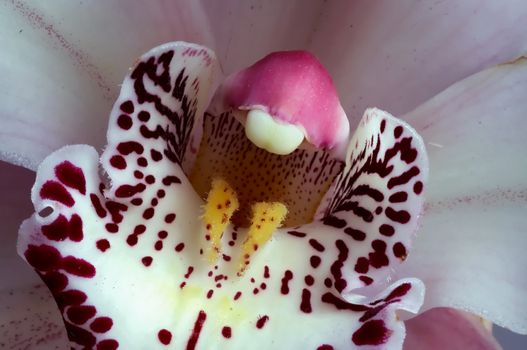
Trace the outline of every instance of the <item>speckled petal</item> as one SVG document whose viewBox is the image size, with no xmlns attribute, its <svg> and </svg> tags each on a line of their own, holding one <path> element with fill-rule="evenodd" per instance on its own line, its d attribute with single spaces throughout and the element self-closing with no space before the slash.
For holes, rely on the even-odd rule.
<svg viewBox="0 0 527 350">
<path fill-rule="evenodd" d="M 415 252 L 401 268 L 397 276 L 416 276 L 424 280 L 427 286 L 426 308 L 445 306 L 468 310 L 519 333 L 527 334 L 527 273 L 526 236 L 527 218 L 527 193 L 526 184 L 527 174 L 526 139 L 527 121 L 525 117 L 527 88 L 527 62 L 524 58 L 477 74 L 454 85 L 407 116 L 426 141 L 430 157 L 431 174 L 428 198 L 422 229 L 415 242 Z"/>
<path fill-rule="evenodd" d="M 203 203 L 190 185 L 182 169 L 192 127 L 207 101 L 207 92 L 213 73 L 214 59 L 209 50 L 190 44 L 175 43 L 158 47 L 142 57 L 125 80 L 122 92 L 112 113 L 108 135 L 109 144 L 101 160 L 110 183 L 99 172 L 98 154 L 93 148 L 83 145 L 65 147 L 50 155 L 40 166 L 32 195 L 36 213 L 21 226 L 18 251 L 42 277 L 56 298 L 74 348 L 119 349 L 163 349 L 168 347 L 194 349 L 246 349 L 249 342 L 256 348 L 319 349 L 363 348 L 368 349 L 401 348 L 404 337 L 404 325 L 395 310 L 418 311 L 424 296 L 424 285 L 417 279 L 400 279 L 372 296 L 342 295 L 342 282 L 349 276 L 348 243 L 354 238 L 344 231 L 320 221 L 295 229 L 279 229 L 263 247 L 258 247 L 243 275 L 237 274 L 247 230 L 229 225 L 223 234 L 224 248 L 216 265 L 211 265 L 204 255 L 206 228 L 201 218 Z M 368 113 L 355 139 L 363 150 L 371 150 L 375 160 L 385 159 L 388 167 L 395 167 L 385 175 L 391 180 L 404 166 L 398 159 L 423 162 L 419 140 L 407 126 L 386 114 L 373 110 Z M 342 178 L 362 172 L 351 162 Z M 339 209 L 328 209 L 328 215 L 349 217 Z M 398 149 L 399 136 L 405 147 L 389 157 L 389 148 Z M 337 187 L 338 198 L 343 199 L 348 187 Z M 404 241 L 405 229 L 392 236 Z M 353 143 L 349 153 L 350 162 L 356 158 Z M 411 178 L 424 180 L 424 174 Z M 389 131 L 397 135 L 383 137 Z M 408 203 L 420 203 L 412 198 Z"/>
</svg>

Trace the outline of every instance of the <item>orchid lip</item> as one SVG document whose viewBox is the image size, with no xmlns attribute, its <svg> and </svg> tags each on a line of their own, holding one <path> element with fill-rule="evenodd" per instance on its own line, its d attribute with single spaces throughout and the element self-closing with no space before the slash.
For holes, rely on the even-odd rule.
<svg viewBox="0 0 527 350">
<path fill-rule="evenodd" d="M 54 211 L 44 218 L 35 214 L 21 226 L 18 245 L 19 254 L 37 271 L 56 298 L 74 348 L 130 348 L 245 349 L 250 342 L 256 348 L 331 349 L 367 346 L 401 348 L 405 327 L 396 315 L 397 308 L 416 313 L 423 300 L 424 287 L 418 279 L 407 279 L 384 285 L 394 267 L 405 259 L 417 225 L 428 168 L 421 138 L 409 126 L 377 108 L 368 110 L 350 143 L 344 165 L 324 152 L 299 149 L 282 157 L 257 148 L 245 136 L 244 128 L 228 109 L 219 114 L 205 113 L 217 64 L 213 52 L 197 45 L 173 42 L 153 49 L 141 57 L 124 82 L 121 93 L 111 113 L 107 148 L 100 160 L 110 182 L 102 181 L 97 151 L 86 145 L 67 146 L 50 155 L 40 166 L 31 196 L 37 212 L 49 205 Z M 239 198 L 244 186 L 263 202 L 254 206 L 252 221 L 246 228 L 231 224 L 235 213 L 247 205 Z M 259 164 L 272 164 L 266 170 L 295 184 L 287 202 L 258 197 L 284 193 L 283 187 L 263 181 Z M 284 214 L 312 217 L 318 212 L 322 218 L 302 225 L 278 227 Z M 242 158 L 250 158 L 243 173 L 232 174 L 228 181 L 213 180 L 224 178 L 222 161 L 238 165 Z M 188 151 L 194 128 L 203 121 L 203 135 L 197 155 Z M 350 301 L 357 288 L 378 284 L 379 292 Z M 191 156 L 196 157 L 192 171 L 184 173 L 182 165 Z M 303 339 L 290 336 L 291 332 L 306 335 Z M 309 198 L 319 198 L 320 206 Z"/>
</svg>

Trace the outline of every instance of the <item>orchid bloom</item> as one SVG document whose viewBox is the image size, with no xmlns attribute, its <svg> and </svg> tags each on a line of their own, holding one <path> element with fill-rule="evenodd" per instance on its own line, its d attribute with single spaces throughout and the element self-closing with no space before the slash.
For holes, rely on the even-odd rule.
<svg viewBox="0 0 527 350">
<path fill-rule="evenodd" d="M 527 67 L 524 58 L 494 67 L 460 81 L 400 119 L 378 109 L 368 109 L 359 123 L 357 110 L 373 104 L 403 114 L 461 78 L 522 54 L 527 42 L 520 25 L 527 12 L 522 3 L 502 5 L 414 4 L 411 0 L 396 5 L 303 3 L 288 7 L 274 28 L 291 28 L 291 17 L 305 19 L 284 37 L 271 36 L 252 52 L 253 36 L 270 31 L 265 13 L 278 13 L 282 3 L 172 4 L 174 10 L 136 5 L 126 8 L 127 17 L 114 16 L 113 3 L 103 3 L 80 18 L 70 15 L 80 10 L 67 1 L 52 12 L 15 1 L 6 4 L 0 25 L 32 41 L 7 40 L 7 53 L 0 61 L 7 80 L 0 85 L 4 106 L 0 151 L 4 159 L 39 171 L 31 194 L 35 214 L 21 226 L 17 250 L 46 283 L 55 299 L 14 258 L 14 232 L 3 234 L 0 328 L 0 347 L 10 349 L 71 347 L 104 349 L 221 348 L 262 348 L 497 349 L 498 345 L 478 315 L 520 333 L 527 333 L 525 258 L 525 156 L 524 119 Z M 178 38 L 210 44 L 219 55 L 202 46 L 178 42 L 156 47 L 135 61 L 138 39 L 127 42 L 86 34 L 102 24 L 142 26 L 180 23 L 141 43 Z M 132 64 L 111 112 L 106 145 L 99 164 L 98 151 L 87 145 L 60 146 L 79 143 L 101 146 L 110 102 L 115 95 L 116 75 Z M 6 206 L 27 205 L 27 196 L 12 188 L 19 174 L 12 168 L 2 174 Z M 399 53 L 404 63 L 407 44 L 415 45 L 407 73 L 395 72 L 391 54 Z M 429 35 L 465 25 L 470 27 L 453 38 L 429 46 Z M 296 46 L 308 48 L 327 64 L 337 86 L 314 57 L 304 51 L 276 52 Z M 123 48 L 113 63 L 96 55 L 120 42 Z M 56 73 L 57 89 L 45 89 L 44 72 Z M 489 29 L 488 16 L 500 13 L 506 20 Z M 430 76 L 426 59 L 434 57 L 440 72 Z M 326 48 L 333 43 L 344 51 L 333 54 Z M 39 65 L 25 65 L 25 59 L 39 57 Z M 219 64 L 227 72 L 242 71 L 222 79 Z M 348 48 L 347 38 L 365 37 Z M 348 13 L 351 25 L 336 20 Z M 84 50 L 70 40 L 76 34 Z M 71 24 L 71 35 L 59 30 Z M 244 16 L 260 10 L 262 17 Z M 394 23 L 405 23 L 395 32 Z"/>
</svg>

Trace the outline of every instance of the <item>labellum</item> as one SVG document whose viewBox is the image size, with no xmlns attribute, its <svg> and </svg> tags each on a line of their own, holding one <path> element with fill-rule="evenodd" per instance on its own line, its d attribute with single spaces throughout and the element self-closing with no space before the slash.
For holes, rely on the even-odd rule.
<svg viewBox="0 0 527 350">
<path fill-rule="evenodd" d="M 423 300 L 424 286 L 417 278 L 389 282 L 392 271 L 406 258 L 422 210 L 428 163 L 422 140 L 409 125 L 378 109 L 368 109 L 353 136 L 348 138 L 349 126 L 330 77 L 317 60 L 306 52 L 282 52 L 271 54 L 249 68 L 226 79 L 213 96 L 219 66 L 212 51 L 197 45 L 178 42 L 156 47 L 141 57 L 127 76 L 110 116 L 107 147 L 101 157 L 88 145 L 67 146 L 50 155 L 40 166 L 32 195 L 36 213 L 21 226 L 18 250 L 51 290 L 62 313 L 72 348 L 115 349 L 294 349 L 402 348 L 405 330 L 396 310 L 417 312 Z"/>
</svg>

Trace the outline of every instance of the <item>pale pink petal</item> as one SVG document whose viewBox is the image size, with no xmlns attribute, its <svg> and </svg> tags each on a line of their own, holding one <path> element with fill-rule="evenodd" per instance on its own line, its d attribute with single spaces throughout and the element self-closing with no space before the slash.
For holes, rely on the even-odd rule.
<svg viewBox="0 0 527 350">
<path fill-rule="evenodd" d="M 423 279 L 427 287 L 425 309 L 437 306 L 448 306 L 468 310 L 485 317 L 498 324 L 520 333 L 527 333 L 527 273 L 526 235 L 527 219 L 527 156 L 527 119 L 525 113 L 527 109 L 527 60 L 522 59 L 477 74 L 451 87 L 406 117 L 423 136 L 429 152 L 430 162 L 430 178 L 423 226 L 415 242 L 415 247 L 399 276 L 416 276 Z"/>
<path fill-rule="evenodd" d="M 523 25 L 527 20 L 527 3 L 521 0 L 501 1 L 488 0 L 482 1 L 417 1 L 413 0 L 395 1 L 376 1 L 361 0 L 355 1 L 328 2 L 313 39 L 311 48 L 329 70 L 335 81 L 352 126 L 356 125 L 365 108 L 375 106 L 399 115 L 406 113 L 458 80 L 485 68 L 519 56 L 527 50 L 527 34 Z"/>
<path fill-rule="evenodd" d="M 404 350 L 442 350 L 446 349 L 451 350 L 501 350 L 500 346 L 494 338 L 490 330 L 486 328 L 481 318 L 465 312 L 447 308 L 434 308 L 406 322 L 406 330 L 407 332 L 404 344 Z"/>
<path fill-rule="evenodd" d="M 63 0 L 28 4 L 24 1 L 12 0 L 0 4 L 0 29 L 2 33 L 2 54 L 0 58 L 0 93 L 1 105 L 0 158 L 33 169 L 52 151 L 66 144 L 87 143 L 99 148 L 103 146 L 108 114 L 119 89 L 121 78 L 139 55 L 151 47 L 173 40 L 183 40 L 201 43 L 219 50 L 226 71 L 246 65 L 271 51 L 305 46 L 322 1 L 313 2 L 307 7 L 302 0 L 283 6 L 282 0 L 268 3 L 232 1 L 222 2 L 169 1 L 165 2 L 122 1 L 74 2 Z M 304 19 L 290 31 L 291 24 L 297 17 Z M 259 44 L 254 46 L 254 37 L 258 38 Z"/>
</svg>

